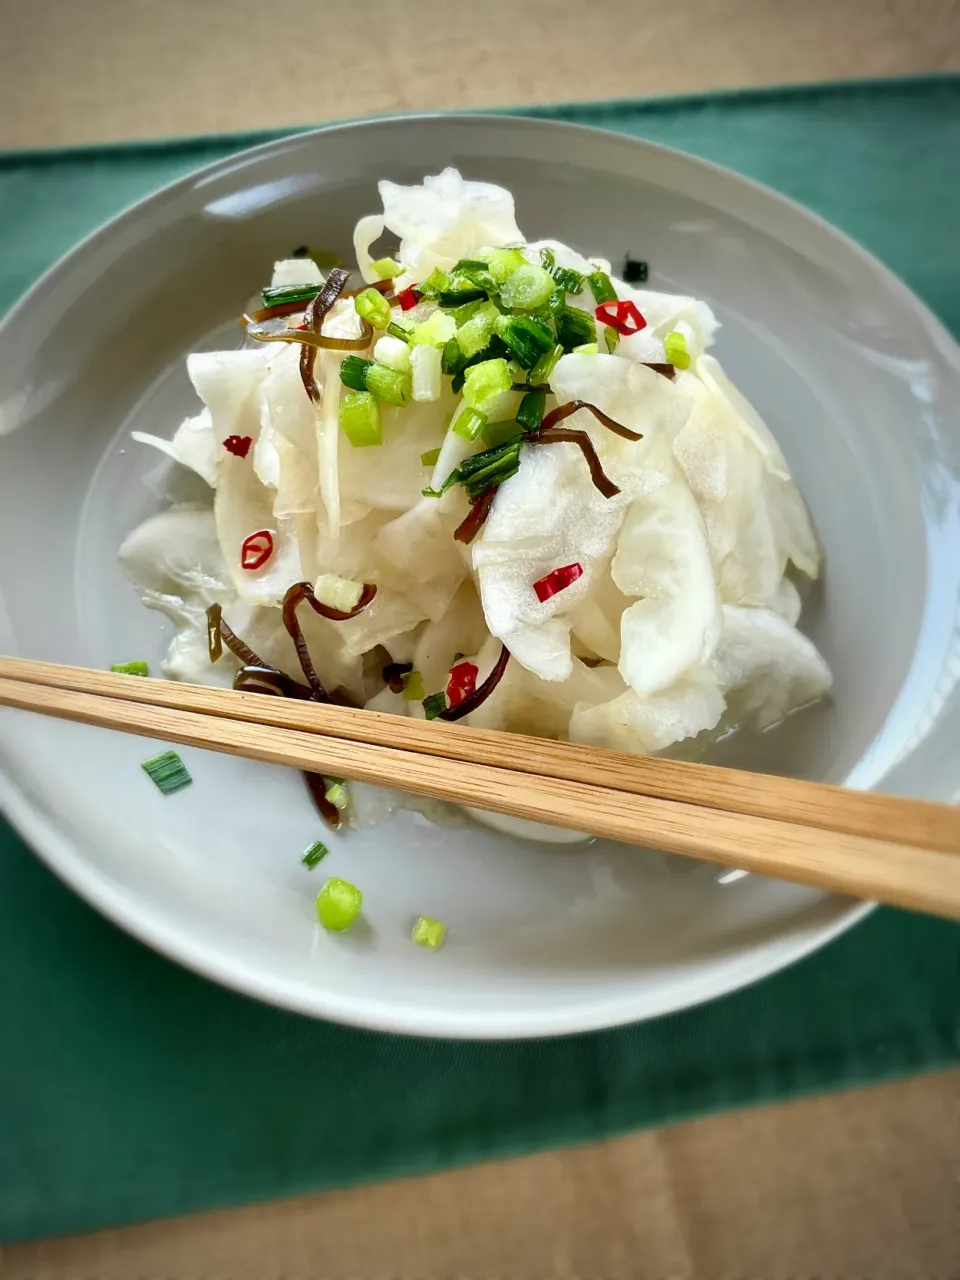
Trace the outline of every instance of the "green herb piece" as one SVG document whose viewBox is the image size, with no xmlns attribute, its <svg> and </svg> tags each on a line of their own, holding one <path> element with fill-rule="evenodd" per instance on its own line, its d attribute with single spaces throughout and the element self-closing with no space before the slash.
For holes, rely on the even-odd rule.
<svg viewBox="0 0 960 1280">
<path fill-rule="evenodd" d="M 427 278 L 417 286 L 422 296 L 429 299 L 436 299 L 440 293 L 449 291 L 451 285 L 450 276 L 439 268 L 435 268 Z"/>
<path fill-rule="evenodd" d="M 539 429 L 545 412 L 546 392 L 545 388 L 539 387 L 526 393 L 523 398 L 516 414 L 516 421 L 525 431 L 532 432 Z"/>
<path fill-rule="evenodd" d="M 485 414 L 465 405 L 452 425 L 452 430 L 464 440 L 472 441 L 478 437 L 486 422 Z"/>
<path fill-rule="evenodd" d="M 493 303 L 486 302 L 463 324 L 458 328 L 456 336 L 462 355 L 470 357 L 483 350 L 488 344 L 501 314 Z"/>
<path fill-rule="evenodd" d="M 483 301 L 487 297 L 485 292 L 473 286 L 459 289 L 453 288 L 440 292 L 437 296 L 438 305 L 447 309 L 453 309 L 475 301 Z"/>
<path fill-rule="evenodd" d="M 386 326 L 386 333 L 403 341 L 409 343 L 411 342 L 413 334 L 412 330 L 394 321 L 393 321 Z"/>
<path fill-rule="evenodd" d="M 574 348 L 574 353 L 588 355 L 597 355 L 599 350 L 598 344 L 595 340 L 594 342 L 584 344 L 578 347 Z"/>
<path fill-rule="evenodd" d="M 402 340 L 388 334 L 383 334 L 377 341 L 373 351 L 374 361 L 378 364 L 394 371 L 407 374 L 411 372 L 412 358 L 412 347 Z"/>
<path fill-rule="evenodd" d="M 532 311 L 546 303 L 556 287 L 553 278 L 545 268 L 527 264 L 514 271 L 501 286 L 500 297 L 503 307 L 525 311 Z"/>
<path fill-rule="evenodd" d="M 627 253 L 624 263 L 622 274 L 624 281 L 628 283 L 645 283 L 648 279 L 648 263 L 643 260 L 635 260 Z"/>
<path fill-rule="evenodd" d="M 422 704 L 425 714 L 427 720 L 432 720 L 438 717 L 442 712 L 446 710 L 446 698 L 444 692 L 439 692 L 428 696 L 423 699 Z"/>
<path fill-rule="evenodd" d="M 357 887 L 346 881 L 333 876 L 325 882 L 317 897 L 316 904 L 319 922 L 325 929 L 340 932 L 346 930 L 353 922 L 359 914 L 362 906 L 363 894 Z"/>
<path fill-rule="evenodd" d="M 415 922 L 411 936 L 412 941 L 417 945 L 436 950 L 442 946 L 448 927 L 441 921 L 421 915 Z"/>
<path fill-rule="evenodd" d="M 435 466 L 439 458 L 441 450 L 439 447 L 421 453 L 420 458 L 421 464 L 425 466 Z"/>
<path fill-rule="evenodd" d="M 400 263 L 389 257 L 385 257 L 371 262 L 371 269 L 379 279 L 384 280 L 393 279 L 401 275 L 404 269 Z"/>
<path fill-rule="evenodd" d="M 344 358 L 340 365 L 340 380 L 346 386 L 356 391 L 366 391 L 366 378 L 367 372 L 372 366 L 373 362 L 357 356 L 350 355 Z"/>
<path fill-rule="evenodd" d="M 510 441 L 517 439 L 522 433 L 515 420 L 505 420 L 492 423 L 487 423 L 484 427 L 482 432 L 484 440 L 489 447 L 498 447 Z"/>
<path fill-rule="evenodd" d="M 664 340 L 665 353 L 667 362 L 682 370 L 689 368 L 691 361 L 686 346 L 685 336 L 680 331 L 671 331 L 666 336 Z"/>
<path fill-rule="evenodd" d="M 565 351 L 570 351 L 577 347 L 596 340 L 596 329 L 593 316 L 581 309 L 566 307 L 557 319 L 557 339 Z"/>
<path fill-rule="evenodd" d="M 456 321 L 453 315 L 437 309 L 424 321 L 415 326 L 412 339 L 414 345 L 433 345 L 442 347 L 453 337 L 456 330 Z"/>
<path fill-rule="evenodd" d="M 617 295 L 609 276 L 605 272 L 595 271 L 588 276 L 587 280 L 597 305 L 617 300 Z"/>
<path fill-rule="evenodd" d="M 329 784 L 325 792 L 325 799 L 337 808 L 342 810 L 346 808 L 349 802 L 349 794 L 345 782 L 338 779 L 327 779 Z"/>
<path fill-rule="evenodd" d="M 483 308 L 492 305 L 485 297 L 465 304 L 448 313 L 451 315 L 458 329 L 466 323 Z"/>
<path fill-rule="evenodd" d="M 452 338 L 443 345 L 441 368 L 443 374 L 451 376 L 459 372 L 462 361 L 462 354 L 455 338 Z"/>
<path fill-rule="evenodd" d="M 166 751 L 141 763 L 141 767 L 164 795 L 170 794 L 192 783 L 192 779 L 178 754 L 173 751 Z"/>
<path fill-rule="evenodd" d="M 498 334 L 520 366 L 525 370 L 531 369 L 543 355 L 551 350 L 554 344 L 554 337 L 548 325 L 541 320 L 525 315 L 501 317 L 497 327 Z"/>
<path fill-rule="evenodd" d="M 463 390 L 464 404 L 486 415 L 499 396 L 511 389 L 513 383 L 505 359 L 493 359 L 483 361 L 466 369 Z"/>
<path fill-rule="evenodd" d="M 304 852 L 301 858 L 301 864 L 307 868 L 312 869 L 327 855 L 329 851 L 327 847 L 323 842 L 317 841 L 308 847 Z"/>
<path fill-rule="evenodd" d="M 305 304 L 317 296 L 323 285 L 315 283 L 303 285 L 270 287 L 265 288 L 260 292 L 264 307 L 283 305 L 301 302 Z"/>
<path fill-rule="evenodd" d="M 502 284 L 510 274 L 526 264 L 526 260 L 520 250 L 511 248 L 505 249 L 495 249 L 491 254 L 487 265 L 491 276 L 496 284 Z"/>
<path fill-rule="evenodd" d="M 556 286 L 566 294 L 579 294 L 582 290 L 585 277 L 582 273 L 570 268 L 556 267 L 550 272 L 555 282 Z"/>
<path fill-rule="evenodd" d="M 556 344 L 539 359 L 528 375 L 528 384 L 535 386 L 547 384 L 557 364 L 564 353 L 562 345 Z"/>
<path fill-rule="evenodd" d="M 339 408 L 339 424 L 353 447 L 373 446 L 382 444 L 382 426 L 376 397 L 368 391 L 350 391 L 342 398 Z"/>
<path fill-rule="evenodd" d="M 513 437 L 504 443 L 467 458 L 456 470 L 451 478 L 453 482 L 462 484 L 470 498 L 478 497 L 484 490 L 509 478 L 519 469 L 519 459 L 522 437 L 521 433 L 515 433 Z"/>
<path fill-rule="evenodd" d="M 396 370 L 374 361 L 366 372 L 366 388 L 380 401 L 397 406 L 405 406 L 412 396 L 412 381 L 409 373 Z"/>
<path fill-rule="evenodd" d="M 461 259 L 453 268 L 454 285 L 459 285 L 461 280 L 489 293 L 495 292 L 497 284 L 489 269 L 488 265 L 485 261 L 474 259 Z"/>
<path fill-rule="evenodd" d="M 620 337 L 619 333 L 613 328 L 609 326 L 603 326 L 603 336 L 606 349 L 608 354 L 614 354 L 619 343 Z"/>
<path fill-rule="evenodd" d="M 358 315 L 370 323 L 376 330 L 385 330 L 390 323 L 391 317 L 391 307 L 381 293 L 374 289 L 370 288 L 361 292 L 355 299 L 355 308 Z"/>
<path fill-rule="evenodd" d="M 149 677 L 149 670 L 147 662 L 139 660 L 122 663 L 112 664 L 110 668 L 111 672 L 119 673 L 142 677 Z"/>
<path fill-rule="evenodd" d="M 403 698 L 408 701 L 422 701 L 426 695 L 422 675 L 419 671 L 413 670 L 402 675 L 403 690 Z"/>
<path fill-rule="evenodd" d="M 459 394 L 463 388 L 467 371 L 477 365 L 495 359 L 506 359 L 509 355 L 509 349 L 495 333 L 491 338 L 488 346 L 481 351 L 468 358 L 461 355 L 460 361 L 451 383 L 451 388 L 455 394 Z"/>
<path fill-rule="evenodd" d="M 545 247 L 540 250 L 540 261 L 543 268 L 547 271 L 552 271 L 556 264 L 556 259 L 553 250 Z"/>
</svg>

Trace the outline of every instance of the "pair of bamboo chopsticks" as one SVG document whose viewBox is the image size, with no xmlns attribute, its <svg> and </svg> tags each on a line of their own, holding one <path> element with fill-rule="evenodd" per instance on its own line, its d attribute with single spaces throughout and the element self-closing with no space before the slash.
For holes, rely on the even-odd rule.
<svg viewBox="0 0 960 1280">
<path fill-rule="evenodd" d="M 791 779 L 647 757 L 635 757 L 596 748 L 344 708 L 0 656 L 0 705 L 394 788 L 698 858 L 823 889 L 960 919 L 960 809 Z"/>
</svg>

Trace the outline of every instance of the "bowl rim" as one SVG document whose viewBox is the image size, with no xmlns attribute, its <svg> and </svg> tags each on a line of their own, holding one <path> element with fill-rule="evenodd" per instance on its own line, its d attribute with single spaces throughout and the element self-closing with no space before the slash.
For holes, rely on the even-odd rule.
<svg viewBox="0 0 960 1280">
<path fill-rule="evenodd" d="M 794 926 L 786 938 L 773 939 L 752 950 L 741 967 L 722 965 L 713 974 L 700 976 L 695 987 L 658 1003 L 638 990 L 537 1012 L 440 1010 L 391 1004 L 373 997 L 340 995 L 305 983 L 265 976 L 257 966 L 224 958 L 218 950 L 151 911 L 150 903 L 133 900 L 82 858 L 70 837 L 34 804 L 6 770 L 0 768 L 0 809 L 42 862 L 85 901 L 126 932 L 181 965 L 228 988 L 300 1014 L 372 1030 L 425 1036 L 480 1040 L 526 1038 L 595 1031 L 677 1012 L 747 987 L 812 954 L 866 918 L 877 904 L 824 895 L 823 908 L 832 918 Z M 201 182 L 227 174 L 232 168 L 332 133 L 414 129 L 426 125 L 461 125 L 466 128 L 533 128 L 539 132 L 566 133 L 620 147 L 636 159 L 651 153 L 753 193 L 812 226 L 859 259 L 906 306 L 944 356 L 960 370 L 960 347 L 940 320 L 903 280 L 854 238 L 790 197 L 716 162 L 656 142 L 607 129 L 524 114 L 424 112 L 336 122 L 272 137 L 196 168 L 134 201 L 81 238 L 43 272 L 0 320 L 0 342 L 41 293 L 56 287 L 59 277 L 72 269 L 73 258 L 110 239 L 119 225 L 136 220 L 144 209 L 174 200 Z"/>
</svg>

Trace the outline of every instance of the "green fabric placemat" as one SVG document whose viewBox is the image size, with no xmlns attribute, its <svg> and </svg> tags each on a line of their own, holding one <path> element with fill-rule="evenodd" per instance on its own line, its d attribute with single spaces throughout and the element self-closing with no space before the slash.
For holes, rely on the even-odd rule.
<svg viewBox="0 0 960 1280">
<path fill-rule="evenodd" d="M 215 987 L 160 958 L 100 918 L 52 877 L 8 828 L 0 841 L 0 1240 L 67 1232 L 425 1170 L 614 1133 L 731 1106 L 960 1063 L 960 931 L 946 923 L 882 909 L 818 955 L 740 993 L 687 1012 L 618 1030 L 545 1041 L 477 1044 L 417 1040 L 347 1029 L 280 1012 Z M 960 191 L 955 168 L 960 148 L 960 76 L 565 107 L 525 112 L 597 125 L 664 142 L 729 165 L 801 200 L 857 237 L 904 277 L 956 333 L 960 333 Z M 0 156 L 0 310 L 85 232 L 132 200 L 197 166 L 256 142 L 265 135 Z"/>
</svg>

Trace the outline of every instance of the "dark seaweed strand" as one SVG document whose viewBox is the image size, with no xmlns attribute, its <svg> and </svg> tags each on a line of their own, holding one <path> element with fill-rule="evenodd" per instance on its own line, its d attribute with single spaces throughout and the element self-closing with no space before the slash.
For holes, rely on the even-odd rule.
<svg viewBox="0 0 960 1280">
<path fill-rule="evenodd" d="M 527 438 L 526 443 L 532 445 L 548 445 L 554 443 L 567 442 L 576 444 L 580 449 L 589 468 L 592 482 L 599 491 L 608 499 L 617 496 L 620 492 L 619 487 L 613 483 L 603 470 L 600 460 L 592 441 L 585 431 L 573 429 L 554 428 L 546 434 L 541 432 Z"/>
<path fill-rule="evenodd" d="M 234 679 L 233 686 L 234 690 L 275 696 L 288 697 L 301 700 L 316 700 L 311 689 L 290 677 L 286 673 L 270 667 L 243 666 Z"/>
<path fill-rule="evenodd" d="M 645 362 L 645 366 L 669 380 L 674 380 L 676 371 L 674 366 L 668 363 L 650 362 Z"/>
<path fill-rule="evenodd" d="M 499 683 L 507 667 L 510 657 L 509 651 L 504 644 L 496 663 L 487 677 L 475 691 L 456 706 L 450 707 L 439 713 L 438 718 L 447 721 L 456 721 L 473 712 L 490 696 Z"/>
<path fill-rule="evenodd" d="M 404 688 L 404 676 L 413 670 L 413 664 L 408 662 L 392 662 L 385 665 L 382 672 L 382 677 L 393 693 L 402 693 Z"/>
<path fill-rule="evenodd" d="M 275 670 L 238 637 L 222 618 L 222 606 L 218 603 L 213 603 L 206 611 L 208 630 L 208 649 L 211 663 L 217 662 L 222 653 L 222 645 L 226 644 L 229 650 L 246 666 L 271 670 Z"/>
<path fill-rule="evenodd" d="M 303 776 L 311 796 L 321 816 L 333 830 L 338 830 L 342 824 L 342 818 L 341 811 L 326 798 L 327 780 L 323 775 L 315 773 L 303 771 Z"/>
<path fill-rule="evenodd" d="M 619 423 L 590 402 L 579 400 L 573 400 L 550 411 L 543 419 L 540 426 L 540 433 L 548 431 L 569 416 L 582 409 L 589 411 L 601 425 L 623 438 L 632 441 L 638 441 L 643 438 L 641 433 L 636 433 Z"/>
<path fill-rule="evenodd" d="M 492 485 L 472 500 L 470 511 L 454 532 L 453 537 L 462 543 L 467 544 L 471 543 L 485 523 L 500 485 Z"/>
<path fill-rule="evenodd" d="M 334 268 L 329 274 L 322 290 L 307 306 L 304 316 L 304 324 L 307 329 L 316 334 L 320 333 L 324 317 L 337 300 L 349 278 L 350 272 L 343 268 Z M 313 402 L 317 403 L 322 399 L 314 377 L 317 348 L 305 345 L 301 348 L 299 366 L 301 380 L 308 395 Z"/>
<path fill-rule="evenodd" d="M 304 636 L 297 617 L 297 608 L 312 590 L 308 583 L 299 583 L 290 587 L 284 596 L 282 606 L 282 620 L 285 628 L 293 641 L 301 667 L 316 700 L 329 702 L 330 699 L 316 671 Z"/>
</svg>

